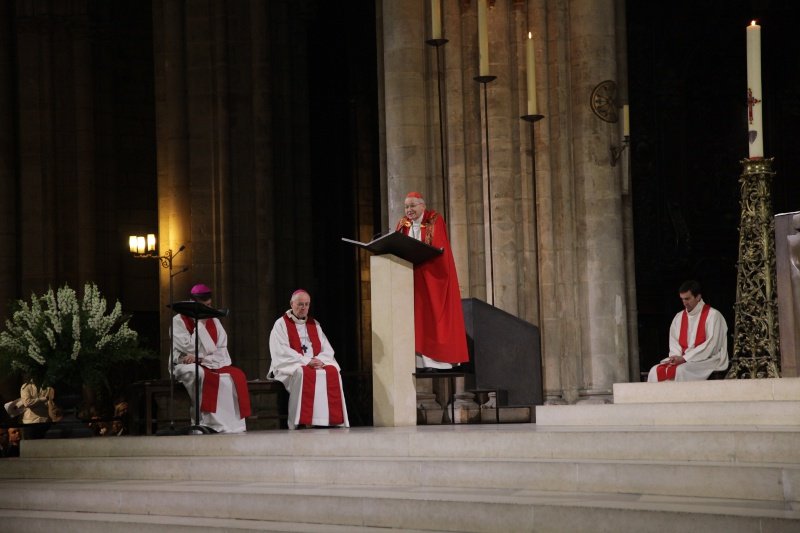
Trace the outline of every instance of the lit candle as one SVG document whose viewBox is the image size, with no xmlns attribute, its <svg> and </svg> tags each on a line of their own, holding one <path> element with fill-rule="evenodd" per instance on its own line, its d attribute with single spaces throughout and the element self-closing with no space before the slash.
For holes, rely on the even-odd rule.
<svg viewBox="0 0 800 533">
<path fill-rule="evenodd" d="M 478 29 L 479 51 L 479 76 L 489 76 L 488 40 L 487 19 L 487 0 L 478 0 Z"/>
<path fill-rule="evenodd" d="M 623 107 L 623 137 L 630 137 L 630 125 L 629 104 L 625 104 Z"/>
<path fill-rule="evenodd" d="M 755 20 L 746 28 L 747 44 L 747 78 L 748 90 L 747 97 L 749 154 L 749 158 L 763 158 L 763 148 L 762 97 L 761 82 L 761 50 L 760 27 Z"/>
<path fill-rule="evenodd" d="M 431 0 L 431 17 L 432 39 L 442 39 L 441 14 L 441 0 Z"/>
<path fill-rule="evenodd" d="M 527 115 L 538 115 L 536 89 L 535 63 L 534 46 L 532 38 L 532 33 L 528 31 L 528 38 L 526 44 L 526 58 L 527 80 Z"/>
</svg>

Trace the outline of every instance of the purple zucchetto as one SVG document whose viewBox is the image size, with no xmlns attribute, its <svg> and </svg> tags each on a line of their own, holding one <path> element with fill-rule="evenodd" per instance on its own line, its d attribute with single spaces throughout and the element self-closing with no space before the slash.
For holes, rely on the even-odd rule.
<svg viewBox="0 0 800 533">
<path fill-rule="evenodd" d="M 190 294 L 193 299 L 198 299 L 205 300 L 210 298 L 212 293 L 210 288 L 204 284 L 196 284 L 190 289 Z"/>
</svg>

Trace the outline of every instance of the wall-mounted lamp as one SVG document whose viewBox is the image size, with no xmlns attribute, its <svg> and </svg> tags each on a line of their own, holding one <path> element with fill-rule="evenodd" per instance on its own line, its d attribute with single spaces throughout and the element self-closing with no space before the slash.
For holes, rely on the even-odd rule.
<svg viewBox="0 0 800 533">
<path fill-rule="evenodd" d="M 156 247 L 156 235 L 151 233 L 145 236 L 135 235 L 129 236 L 129 248 L 130 252 L 135 258 L 146 259 L 156 259 L 160 261 L 161 267 L 169 269 L 169 297 L 170 309 L 174 301 L 174 289 L 173 278 L 176 276 L 189 270 L 189 267 L 185 267 L 176 272 L 173 272 L 173 261 L 175 257 L 185 250 L 185 245 L 181 245 L 177 252 L 173 253 L 172 249 L 168 249 L 163 256 L 159 256 Z M 169 356 L 170 392 L 170 428 L 168 434 L 174 434 L 175 428 L 174 417 L 173 378 L 174 380 L 172 349 L 171 347 Z"/>
<path fill-rule="evenodd" d="M 617 89 L 616 83 L 612 80 L 605 80 L 597 85 L 593 90 L 590 97 L 590 106 L 595 115 L 606 122 L 613 123 L 618 123 L 619 119 Z M 622 105 L 623 133 L 623 139 L 620 146 L 610 146 L 610 161 L 612 167 L 616 165 L 625 150 L 629 146 L 630 138 L 629 104 Z"/>
<path fill-rule="evenodd" d="M 610 148 L 611 166 L 615 167 L 623 153 L 628 147 L 630 143 L 630 138 L 627 134 L 623 139 L 620 147 L 612 146 Z"/>
<path fill-rule="evenodd" d="M 181 245 L 178 251 L 173 254 L 171 249 L 167 250 L 163 256 L 158 256 L 156 235 L 151 233 L 146 235 L 133 235 L 129 236 L 129 248 L 130 252 L 135 258 L 148 259 L 159 259 L 162 267 L 170 269 L 170 276 L 172 277 L 190 269 L 187 267 L 176 273 L 172 272 L 173 267 L 172 263 L 174 258 L 185 249 L 185 245 Z"/>
<path fill-rule="evenodd" d="M 141 257 L 143 258 L 157 256 L 156 245 L 156 238 L 155 234 L 147 234 L 146 236 L 136 235 L 131 235 L 129 238 L 129 248 L 131 253 L 136 257 Z"/>
<path fill-rule="evenodd" d="M 629 105 L 625 104 L 623 107 L 623 140 L 621 146 L 618 148 L 613 146 L 610 148 L 611 152 L 611 166 L 615 166 L 624 151 L 630 145 L 630 118 Z"/>
</svg>

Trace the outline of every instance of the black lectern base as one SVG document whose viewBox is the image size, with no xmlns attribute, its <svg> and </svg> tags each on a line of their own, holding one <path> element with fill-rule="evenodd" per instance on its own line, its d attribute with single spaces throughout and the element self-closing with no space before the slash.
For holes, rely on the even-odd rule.
<svg viewBox="0 0 800 533">
<path fill-rule="evenodd" d="M 156 436 L 170 436 L 186 434 L 186 428 L 181 429 L 179 428 L 175 428 L 173 425 L 168 428 L 164 428 L 157 431 L 155 433 Z"/>
<path fill-rule="evenodd" d="M 200 425 L 194 425 L 189 427 L 186 434 L 193 435 L 212 434 L 217 432 L 208 427 Z"/>
</svg>

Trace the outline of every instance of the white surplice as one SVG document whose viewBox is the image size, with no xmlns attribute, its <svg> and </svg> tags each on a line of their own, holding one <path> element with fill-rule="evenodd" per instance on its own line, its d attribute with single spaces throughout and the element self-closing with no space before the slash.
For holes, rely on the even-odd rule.
<svg viewBox="0 0 800 533">
<path fill-rule="evenodd" d="M 302 367 L 307 366 L 313 357 L 312 343 L 307 330 L 306 321 L 297 318 L 288 310 L 286 314 L 295 325 L 302 345 L 308 349 L 301 354 L 291 348 L 285 320 L 282 316 L 276 320 L 270 334 L 269 342 L 271 357 L 271 365 L 267 377 L 282 382 L 289 394 L 288 425 L 290 429 L 295 429 L 299 423 L 302 408 L 303 372 Z M 315 426 L 330 426 L 329 415 L 329 401 L 327 387 L 327 372 L 322 369 L 317 369 L 313 405 L 313 416 L 311 424 Z M 341 392 L 341 402 L 344 422 L 340 427 L 349 427 L 349 423 L 340 374 L 340 368 L 334 357 L 334 351 L 319 323 L 315 320 L 322 351 L 315 357 L 326 365 L 336 368 Z"/>
<path fill-rule="evenodd" d="M 246 431 L 246 422 L 240 415 L 237 391 L 230 374 L 221 373 L 220 377 L 216 411 L 215 413 L 201 411 L 199 424 L 223 433 L 240 433 Z M 199 340 L 198 353 L 200 361 L 199 372 L 201 401 L 204 372 L 204 368 L 218 369 L 232 364 L 227 348 L 227 335 L 222 325 L 217 318 L 198 320 Z M 180 314 L 173 317 L 173 353 L 174 375 L 177 380 L 183 383 L 190 396 L 192 422 L 194 422 L 195 398 L 195 363 L 187 364 L 182 363 L 185 355 L 195 355 L 195 333 L 190 334 Z M 213 341 L 205 326 L 206 320 L 213 320 L 217 331 L 217 342 Z"/>
<path fill-rule="evenodd" d="M 701 300 L 688 315 L 687 348 L 684 354 L 679 342 L 683 310 L 675 315 L 670 328 L 669 354 L 677 356 L 682 355 L 687 362 L 677 366 L 675 381 L 683 381 L 706 380 L 712 372 L 727 369 L 729 363 L 727 347 L 727 324 L 721 313 L 714 308 L 710 308 L 705 325 L 705 341 L 698 346 L 694 346 L 698 325 L 702 311 L 706 304 Z M 648 382 L 657 382 L 656 365 L 649 370 Z M 669 358 L 664 358 L 661 363 L 667 362 Z"/>
</svg>

